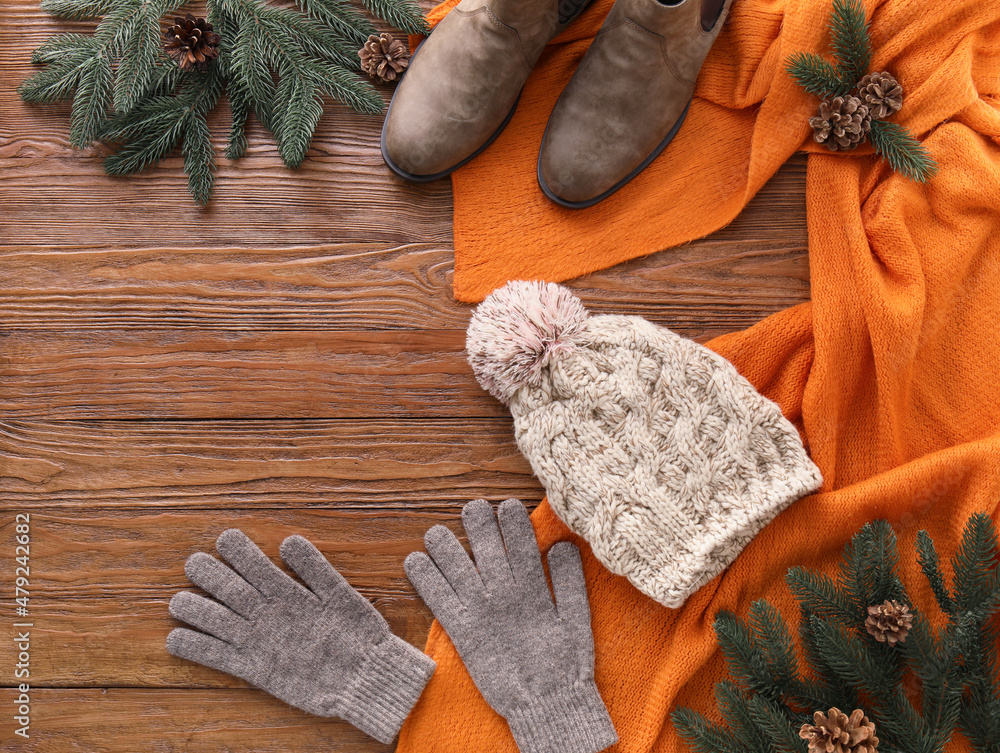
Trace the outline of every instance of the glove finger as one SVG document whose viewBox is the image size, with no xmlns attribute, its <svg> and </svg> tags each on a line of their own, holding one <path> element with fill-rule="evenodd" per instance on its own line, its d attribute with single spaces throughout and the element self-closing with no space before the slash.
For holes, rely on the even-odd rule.
<svg viewBox="0 0 1000 753">
<path fill-rule="evenodd" d="M 464 505 L 462 512 L 463 524 L 475 558 L 475 563 L 486 589 L 492 592 L 501 592 L 512 587 L 514 582 L 495 515 L 490 504 L 484 500 L 476 500 Z"/>
<path fill-rule="evenodd" d="M 282 558 L 303 580 L 322 602 L 334 606 L 347 624 L 359 625 L 361 621 L 376 622 L 388 629 L 388 625 L 370 602 L 349 584 L 314 545 L 302 536 L 294 535 L 285 539 L 280 550 Z"/>
<path fill-rule="evenodd" d="M 426 549 L 440 572 L 448 582 L 462 603 L 467 605 L 483 595 L 484 586 L 479 574 L 465 550 L 453 533 L 444 526 L 436 525 L 427 531 L 424 538 Z"/>
<path fill-rule="evenodd" d="M 230 568 L 215 558 L 203 552 L 197 552 L 189 557 L 185 565 L 185 573 L 191 581 L 211 594 L 222 603 L 237 613 L 247 618 L 251 617 L 263 601 L 260 593 Z"/>
<path fill-rule="evenodd" d="M 229 644 L 209 635 L 185 628 L 174 628 L 167 637 L 166 646 L 169 653 L 175 656 L 195 662 L 232 675 L 237 675 L 237 657 L 235 649 Z"/>
<path fill-rule="evenodd" d="M 182 591 L 172 597 L 169 604 L 169 611 L 172 616 L 204 632 L 233 645 L 238 645 L 248 631 L 249 623 L 239 615 L 214 601 L 190 592 Z"/>
<path fill-rule="evenodd" d="M 455 624 L 457 616 L 463 608 L 458 596 L 427 554 L 422 552 L 413 552 L 404 560 L 404 571 L 424 602 L 450 635 Z"/>
<path fill-rule="evenodd" d="M 551 605 L 552 601 L 542 564 L 541 557 L 533 527 L 524 505 L 517 499 L 508 499 L 499 506 L 498 517 L 511 571 L 516 582 L 525 586 L 529 593 L 542 597 Z"/>
<path fill-rule="evenodd" d="M 216 543 L 217 551 L 242 577 L 264 595 L 272 597 L 285 595 L 298 591 L 305 593 L 305 589 L 271 562 L 263 552 L 239 529 L 228 529 L 219 536 Z"/>
<path fill-rule="evenodd" d="M 578 653 L 585 667 L 592 669 L 594 662 L 594 651 L 589 604 L 579 549 L 570 542 L 558 542 L 550 548 L 547 557 L 555 598 L 556 609 L 559 617 L 571 630 Z"/>
</svg>

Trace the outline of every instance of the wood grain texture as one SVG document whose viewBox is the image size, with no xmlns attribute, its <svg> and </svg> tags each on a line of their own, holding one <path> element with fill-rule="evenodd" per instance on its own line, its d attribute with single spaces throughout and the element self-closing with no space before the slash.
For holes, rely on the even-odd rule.
<svg viewBox="0 0 1000 753">
<path fill-rule="evenodd" d="M 453 256 L 451 250 L 434 244 L 416 243 L 396 246 L 369 242 L 259 249 L 242 247 L 125 249 L 103 246 L 65 246 L 56 251 L 31 247 L 0 247 L 0 275 L 10 283 L 0 291 L 0 309 L 6 313 L 6 326 L 16 329 L 154 327 L 241 330 L 284 329 L 297 330 L 422 329 L 465 328 L 472 309 L 452 298 Z M 808 289 L 808 265 L 804 241 L 782 230 L 729 228 L 708 240 L 661 252 L 569 283 L 587 305 L 601 313 L 640 313 L 657 322 L 694 335 L 747 327 L 768 314 L 802 301 Z"/>
<path fill-rule="evenodd" d="M 31 639 L 33 685 L 37 687 L 137 687 L 168 688 L 253 687 L 242 680 L 173 656 L 166 651 L 166 638 L 172 629 L 184 625 L 169 616 L 168 607 L 171 594 L 157 596 L 134 594 L 92 597 L 86 599 L 37 597 L 33 601 Z M 373 597 L 373 602 L 395 633 L 420 649 L 424 646 L 432 619 L 430 613 L 416 595 Z M 13 666 L 16 660 L 6 638 L 0 656 L 7 666 Z M 186 583 L 175 591 L 188 590 L 203 593 Z"/>
<path fill-rule="evenodd" d="M 137 330 L 123 328 L 107 332 L 59 331 L 30 334 L 17 331 L 0 335 L 4 362 L 0 364 L 0 414 L 12 417 L 103 418 L 365 418 L 391 416 L 503 416 L 504 407 L 485 399 L 464 357 L 463 330 L 385 332 L 275 332 L 253 333 L 167 329 Z"/>
<path fill-rule="evenodd" d="M 56 505 L 67 508 L 112 507 L 228 509 L 245 508 L 325 507 L 400 511 L 429 500 L 465 501 L 474 498 L 540 500 L 543 491 L 516 447 L 509 418 L 469 421 L 452 419 L 327 421 L 171 421 L 167 422 L 97 421 L 0 422 L 0 497 L 10 506 L 25 510 Z"/>
<path fill-rule="evenodd" d="M 472 309 L 452 299 L 452 202 L 448 180 L 411 187 L 385 169 L 378 148 L 380 121 L 328 106 L 301 170 L 283 167 L 271 136 L 251 122 L 248 155 L 236 163 L 220 158 L 215 198 L 205 210 L 189 199 L 179 155 L 131 179 L 104 176 L 105 146 L 76 150 L 68 143 L 69 105 L 29 106 L 19 100 L 15 87 L 34 71 L 30 51 L 56 32 L 92 30 L 93 24 L 59 22 L 40 10 L 37 0 L 4 0 L 0 8 L 0 289 L 0 542 L 11 542 L 17 513 L 31 514 L 32 740 L 14 739 L 9 721 L 0 725 L 0 749 L 46 753 L 287 753 L 316 750 L 357 753 L 390 751 L 342 722 L 308 716 L 235 679 L 166 654 L 164 637 L 177 624 L 166 611 L 171 595 L 190 586 L 182 569 L 190 553 L 210 550 L 225 527 L 241 527 L 274 559 L 286 535 L 306 534 L 409 642 L 422 646 L 431 618 L 403 575 L 402 561 L 436 522 L 460 533 L 459 510 L 467 499 L 519 497 L 533 507 L 544 493 L 514 444 L 509 413 L 479 388 L 463 356 L 464 330 Z M 708 237 L 569 282 L 594 312 L 638 314 L 699 340 L 739 329 L 809 298 L 804 192 L 805 156 L 794 156 L 733 223 Z M 9 594 L 16 551 L 0 545 L 0 583 Z M 13 664 L 11 624 L 0 628 L 0 668 Z M 224 104 L 210 121 L 218 147 L 226 136 L 228 113 Z M 14 683 L 8 671 L 0 669 L 0 687 Z"/>
<path fill-rule="evenodd" d="M 84 511 L 42 509 L 31 511 L 31 565 L 32 679 L 42 686 L 227 687 L 245 685 L 241 681 L 168 655 L 164 642 L 169 630 L 182 625 L 168 615 L 167 602 L 178 590 L 197 590 L 184 575 L 184 561 L 196 551 L 214 553 L 215 540 L 224 529 L 234 527 L 243 530 L 274 562 L 280 564 L 279 546 L 286 537 L 297 533 L 310 539 L 353 586 L 373 602 L 399 636 L 422 647 L 431 618 L 404 575 L 402 562 L 409 553 L 423 548 L 423 534 L 435 524 L 444 524 L 465 538 L 458 521 L 462 501 L 430 499 L 401 508 L 300 510 L 293 509 L 145 512 L 95 509 Z M 0 641 L 0 666 L 13 666 L 16 649 L 14 641 Z M 0 569 L 13 573 L 13 548 L 0 548 Z M 15 521 L 7 518 L 0 527 L 1 540 L 13 540 Z"/>
<path fill-rule="evenodd" d="M 311 716 L 252 689 L 183 690 L 105 689 L 33 690 L 33 732 L 29 742 L 17 738 L 0 740 L 0 750 L 27 753 L 210 753 L 386 753 L 394 748 L 380 744 L 342 721 Z"/>
</svg>

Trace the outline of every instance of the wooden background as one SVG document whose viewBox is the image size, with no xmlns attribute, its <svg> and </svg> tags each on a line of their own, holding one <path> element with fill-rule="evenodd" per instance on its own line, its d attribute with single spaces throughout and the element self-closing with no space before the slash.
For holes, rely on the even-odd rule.
<svg viewBox="0 0 1000 753">
<path fill-rule="evenodd" d="M 459 507 L 470 498 L 540 500 L 543 492 L 513 443 L 509 414 L 478 387 L 461 350 L 470 309 L 452 300 L 451 191 L 447 179 L 425 187 L 405 186 L 383 166 L 378 147 L 379 121 L 329 107 L 302 169 L 284 169 L 269 138 L 256 128 L 246 159 L 221 165 L 211 208 L 200 210 L 187 195 L 179 156 L 135 179 L 114 180 L 103 176 L 100 148 L 77 152 L 67 144 L 68 106 L 30 107 L 20 102 L 14 89 L 32 71 L 29 52 L 53 33 L 91 26 L 56 22 L 38 10 L 37 0 L 4 0 L 0 6 L 0 544 L 0 686 L 0 750 L 51 753 L 389 751 L 340 721 L 310 717 L 231 677 L 167 655 L 163 639 L 177 623 L 166 613 L 170 595 L 186 587 L 183 560 L 195 550 L 211 551 L 218 532 L 237 525 L 274 557 L 282 538 L 297 532 L 310 538 L 409 642 L 422 647 L 431 618 L 404 577 L 402 561 L 435 522 L 459 530 Z M 638 313 L 698 340 L 741 328 L 808 298 L 803 156 L 787 164 L 733 224 L 703 240 L 579 279 L 571 285 L 595 312 Z M 32 738 L 26 743 L 12 734 L 14 514 L 31 514 Z"/>
</svg>

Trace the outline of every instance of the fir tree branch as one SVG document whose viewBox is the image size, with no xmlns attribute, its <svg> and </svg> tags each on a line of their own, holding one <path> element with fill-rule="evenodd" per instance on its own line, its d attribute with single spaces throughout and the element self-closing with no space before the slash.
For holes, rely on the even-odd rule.
<svg viewBox="0 0 1000 753">
<path fill-rule="evenodd" d="M 425 17 L 417 4 L 411 0 L 362 0 L 363 4 L 376 16 L 385 20 L 392 26 L 405 32 L 415 34 L 429 34 L 429 29 Z"/>
<path fill-rule="evenodd" d="M 924 529 L 918 532 L 916 545 L 918 554 L 918 562 L 924 574 L 927 579 L 940 609 L 947 615 L 953 615 L 955 611 L 955 604 L 945 582 L 945 578 L 940 566 L 940 561 L 935 547 L 929 535 Z"/>
<path fill-rule="evenodd" d="M 834 56 L 837 61 L 838 77 L 852 88 L 870 71 L 872 53 L 863 0 L 834 0 L 830 21 L 831 41 Z"/>
<path fill-rule="evenodd" d="M 184 0 L 141 0 L 120 20 L 111 13 L 98 30 L 108 29 L 108 46 L 119 61 L 114 87 L 113 102 L 116 111 L 123 112 L 134 108 L 152 84 L 156 64 L 166 59 L 162 53 L 160 21 L 161 16 L 174 11 Z"/>
<path fill-rule="evenodd" d="M 177 98 L 165 96 L 146 101 L 140 109 L 118 116 L 111 120 L 101 134 L 102 139 L 110 143 L 122 142 L 123 146 L 105 159 L 104 165 L 106 173 L 113 176 L 129 175 L 143 170 L 170 155 L 181 142 L 192 109 Z"/>
<path fill-rule="evenodd" d="M 769 739 L 773 750 L 779 753 L 806 753 L 808 747 L 806 741 L 798 736 L 797 732 L 802 723 L 808 720 L 808 717 L 797 718 L 789 712 L 787 708 L 760 695 L 751 695 L 748 700 L 748 708 L 750 716 Z"/>
<path fill-rule="evenodd" d="M 329 61 L 347 69 L 360 70 L 360 59 L 353 45 L 329 31 L 319 22 L 282 8 L 274 8 L 270 6 L 262 6 L 261 13 L 270 17 L 275 23 L 275 28 L 283 28 L 286 47 L 290 38 L 293 44 L 300 45 L 303 54 L 318 61 Z"/>
<path fill-rule="evenodd" d="M 363 46 L 369 36 L 376 33 L 375 27 L 361 14 L 355 10 L 353 6 L 341 0 L 296 0 L 296 5 L 313 18 L 325 25 L 336 35 L 356 48 Z M 356 61 L 354 67 L 359 67 L 360 63 Z"/>
<path fill-rule="evenodd" d="M 972 608 L 958 612 L 954 617 L 953 630 L 956 635 L 957 651 L 964 655 L 963 673 L 968 692 L 963 696 L 959 716 L 959 725 L 977 753 L 1000 753 L 1000 674 L 998 670 L 998 644 L 1000 640 L 1000 626 L 996 612 L 996 598 L 990 598 L 988 608 L 975 603 L 976 595 L 988 594 L 995 586 L 997 570 L 997 533 L 990 517 L 983 513 L 977 513 L 967 523 L 961 544 L 954 558 L 956 604 Z M 962 582 L 967 576 L 972 583 Z"/>
<path fill-rule="evenodd" d="M 309 32 L 315 22 L 297 17 L 290 10 L 270 7 L 253 0 L 218 0 L 221 8 L 239 21 L 240 27 L 233 63 L 234 68 L 248 83 L 242 93 L 275 136 L 283 161 L 291 167 L 297 167 L 303 159 L 323 110 L 321 94 L 329 93 L 345 104 L 362 112 L 372 113 L 381 112 L 384 103 L 372 87 L 362 82 L 336 63 L 338 52 L 334 47 L 323 48 L 323 35 Z M 273 83 L 272 70 L 278 74 L 279 81 L 276 88 Z"/>
<path fill-rule="evenodd" d="M 827 575 L 797 567 L 792 567 L 786 575 L 785 581 L 804 611 L 822 618 L 832 619 L 845 626 L 854 626 L 865 619 L 865 613 L 861 606 L 847 597 Z"/>
<path fill-rule="evenodd" d="M 70 142 L 82 148 L 101 135 L 121 148 L 106 160 L 106 169 L 113 174 L 128 174 L 145 168 L 181 148 L 192 194 L 203 204 L 212 191 L 214 157 L 205 117 L 227 87 L 233 116 L 226 154 L 233 159 L 246 151 L 246 122 L 251 110 L 273 134 L 285 164 L 297 167 L 305 157 L 328 96 L 364 114 L 379 114 L 385 105 L 371 84 L 352 73 L 360 68 L 357 50 L 376 29 L 369 20 L 346 0 L 294 0 L 300 10 L 268 4 L 267 0 L 206 0 L 207 14 L 221 38 L 219 54 L 206 73 L 192 78 L 184 74 L 162 52 L 161 19 L 178 8 L 184 0 L 42 0 L 43 8 L 66 19 L 101 19 L 93 35 L 65 34 L 46 42 L 34 52 L 33 61 L 47 66 L 23 82 L 18 90 L 25 101 L 40 103 L 72 99 Z M 371 0 L 371 7 L 388 22 L 407 31 L 427 32 L 425 19 L 413 0 Z"/>
<path fill-rule="evenodd" d="M 80 59 L 91 56 L 99 48 L 93 36 L 73 33 L 66 33 L 52 37 L 32 52 L 31 62 L 35 64 L 62 64 L 69 58 L 76 57 Z"/>
<path fill-rule="evenodd" d="M 765 693 L 775 698 L 781 691 L 773 685 L 771 672 L 766 659 L 755 643 L 751 630 L 731 613 L 723 611 L 716 616 L 714 625 L 717 638 L 731 675 L 736 681 L 752 691 Z"/>
<path fill-rule="evenodd" d="M 902 125 L 880 120 L 872 120 L 869 138 L 876 152 L 882 156 L 895 171 L 916 182 L 927 182 L 937 171 L 937 164 L 923 145 L 918 141 Z"/>
<path fill-rule="evenodd" d="M 671 719 L 678 733 L 693 749 L 697 753 L 748 753 L 747 749 L 742 745 L 741 741 L 735 739 L 718 725 L 710 721 L 702 715 L 687 708 L 679 707 L 671 715 Z"/>
<path fill-rule="evenodd" d="M 879 664 L 865 645 L 854 631 L 846 631 L 837 625 L 813 616 L 810 621 L 810 628 L 816 638 L 817 646 L 825 658 L 829 666 L 840 680 L 856 688 L 865 690 L 876 699 L 883 698 L 892 691 L 892 684 L 882 677 Z"/>
<path fill-rule="evenodd" d="M 36 50 L 33 56 L 33 62 L 50 64 L 46 68 L 32 75 L 19 86 L 18 92 L 24 101 L 33 104 L 43 104 L 70 99 L 86 73 L 99 49 L 97 42 L 90 36 L 74 34 L 52 38 Z"/>
<path fill-rule="evenodd" d="M 333 97 L 357 112 L 370 115 L 379 115 L 384 109 L 385 105 L 381 97 L 374 89 L 354 75 L 335 65 L 324 63 L 318 63 L 316 67 L 321 76 L 317 81 L 318 88 L 323 92 Z"/>
<path fill-rule="evenodd" d="M 771 681 L 784 691 L 798 680 L 795 651 L 790 632 L 780 614 L 775 607 L 765 600 L 757 600 L 751 605 L 749 613 L 749 624 L 754 636 L 754 642 L 759 648 L 767 664 Z"/>
<path fill-rule="evenodd" d="M 316 126 L 323 112 L 322 102 L 317 91 L 316 78 L 310 71 L 302 71 L 295 75 L 286 68 L 281 74 L 275 106 L 275 134 L 281 156 L 286 165 L 294 168 L 299 166 L 304 158 Z"/>
<path fill-rule="evenodd" d="M 965 658 L 964 668 L 969 692 L 964 696 L 959 717 L 959 727 L 970 741 L 976 753 L 1000 753 L 1000 677 L 997 670 L 997 649 L 1000 633 L 997 628 L 996 618 L 985 622 Z"/>
<path fill-rule="evenodd" d="M 36 102 L 67 98 L 75 93 L 71 114 L 70 141 L 79 149 L 88 146 L 109 117 L 114 94 L 119 100 L 118 105 L 133 103 L 151 82 L 150 55 L 158 55 L 159 14 L 167 8 L 176 6 L 181 0 L 118 0 L 107 8 L 107 13 L 86 45 L 81 42 L 83 35 L 71 35 L 66 41 L 67 51 L 75 50 L 66 61 L 57 60 L 56 53 L 62 43 L 51 40 L 36 52 L 35 59 L 49 63 L 49 68 L 23 82 L 20 95 L 27 101 Z M 69 5 L 65 4 L 56 9 L 73 15 L 107 7 L 87 3 Z M 124 69 L 116 78 L 114 68 L 117 60 L 123 56 Z M 155 28 L 156 48 L 151 51 L 149 38 Z M 132 87 L 143 91 L 131 92 Z"/>
<path fill-rule="evenodd" d="M 980 605 L 995 598 L 1000 587 L 1000 578 L 997 567 L 994 563 L 998 547 L 996 533 L 988 516 L 983 513 L 977 513 L 970 518 L 963 533 L 962 541 L 952 561 L 955 578 L 955 600 L 960 611 L 973 611 Z"/>
<path fill-rule="evenodd" d="M 248 144 L 246 133 L 246 123 L 252 108 L 251 98 L 246 89 L 245 81 L 236 72 L 234 65 L 234 52 L 239 34 L 239 26 L 235 19 L 214 3 L 209 8 L 209 18 L 221 39 L 219 51 L 215 64 L 219 69 L 220 76 L 226 81 L 226 87 L 232 118 L 225 153 L 226 158 L 233 160 L 241 158 L 245 154 Z"/>
<path fill-rule="evenodd" d="M 206 115 L 217 103 L 222 90 L 223 82 L 220 71 L 213 67 L 207 73 L 193 72 L 185 74 L 181 79 L 179 95 L 173 96 L 161 96 L 146 100 L 139 108 L 112 118 L 100 135 L 104 141 L 124 143 L 122 148 L 104 160 L 105 170 L 110 175 L 126 175 L 141 171 L 167 157 L 180 145 L 185 158 L 184 162 L 189 178 L 189 190 L 194 198 L 204 205 L 210 199 L 213 182 L 214 154 L 207 126 Z"/>
<path fill-rule="evenodd" d="M 110 12 L 115 4 L 115 0 L 42 0 L 40 6 L 42 10 L 58 18 L 69 20 L 92 20 L 103 16 Z"/>
<path fill-rule="evenodd" d="M 207 204 L 211 196 L 214 182 L 215 154 L 211 141 L 211 137 L 204 112 L 193 110 L 187 122 L 183 140 L 182 152 L 185 170 L 189 177 L 188 188 L 193 198 L 201 205 Z"/>
<path fill-rule="evenodd" d="M 737 739 L 752 753 L 772 753 L 770 740 L 760 729 L 752 717 L 749 707 L 749 698 L 746 692 L 740 689 L 735 683 L 724 681 L 716 684 L 714 691 L 717 706 L 724 722 Z"/>
<path fill-rule="evenodd" d="M 834 65 L 818 55 L 811 53 L 799 52 L 789 56 L 786 62 L 786 72 L 809 93 L 825 98 L 832 96 L 842 96 L 848 94 L 854 85 L 840 79 L 838 71 Z"/>
<path fill-rule="evenodd" d="M 780 614 L 765 601 L 754 602 L 745 625 L 732 614 L 721 612 L 715 621 L 719 644 L 735 681 L 716 684 L 715 698 L 726 729 L 684 709 L 674 715 L 683 736 L 706 753 L 737 745 L 749 752 L 799 753 L 805 745 L 796 734 L 806 711 L 862 709 L 877 726 L 881 752 L 891 753 L 944 753 L 957 726 L 963 730 L 976 753 L 1000 753 L 1000 599 L 1000 554 L 996 531 L 988 515 L 971 517 L 952 561 L 955 572 L 954 598 L 948 593 L 932 542 L 925 533 L 918 535 L 918 558 L 929 582 L 937 582 L 935 598 L 951 609 L 946 628 L 936 632 L 922 612 L 911 605 L 897 573 L 896 537 L 885 520 L 865 525 L 844 548 L 838 583 L 806 570 L 790 571 L 787 579 L 803 595 L 800 637 L 807 668 L 799 674 Z M 910 605 L 912 625 L 904 639 L 894 645 L 877 641 L 864 628 L 864 619 L 843 620 L 845 610 L 883 598 L 896 598 Z M 904 680 L 907 669 L 918 679 L 920 692 L 909 694 Z M 828 616 L 823 620 L 807 610 L 807 602 L 821 606 Z"/>
<path fill-rule="evenodd" d="M 103 52 L 90 58 L 84 65 L 76 85 L 71 111 L 70 128 L 70 142 L 78 148 L 85 148 L 97 139 L 98 133 L 108 118 L 113 77 L 112 62 Z"/>
<path fill-rule="evenodd" d="M 840 583 L 858 609 L 863 620 L 867 615 L 867 607 L 890 599 L 908 602 L 903 585 L 895 573 L 898 563 L 895 534 L 886 520 L 877 520 L 864 525 L 845 548 L 840 568 Z"/>
<path fill-rule="evenodd" d="M 817 644 L 833 671 L 841 681 L 858 689 L 866 700 L 866 708 L 879 719 L 880 738 L 895 749 L 923 753 L 932 753 L 932 746 L 928 747 L 928 739 L 932 732 L 904 694 L 901 685 L 902 677 L 888 670 L 886 664 L 859 635 L 813 617 L 810 625 L 816 636 Z"/>
</svg>

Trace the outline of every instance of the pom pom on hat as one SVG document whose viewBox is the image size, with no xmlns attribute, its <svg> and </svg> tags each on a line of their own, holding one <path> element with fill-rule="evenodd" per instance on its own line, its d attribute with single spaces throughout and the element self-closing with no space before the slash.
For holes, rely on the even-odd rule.
<svg viewBox="0 0 1000 753">
<path fill-rule="evenodd" d="M 582 326 L 588 315 L 580 300 L 565 288 L 555 284 L 536 281 L 513 281 L 494 292 L 479 305 L 470 323 L 467 334 L 468 359 L 481 386 L 506 405 L 521 386 L 527 384 L 538 385 L 543 368 L 553 359 L 570 352 L 577 346 Z"/>
</svg>

